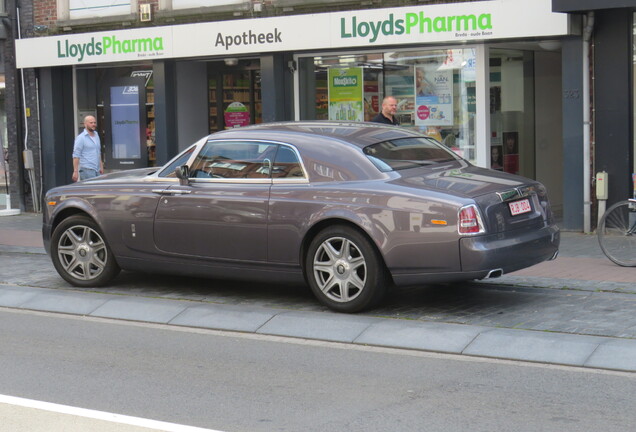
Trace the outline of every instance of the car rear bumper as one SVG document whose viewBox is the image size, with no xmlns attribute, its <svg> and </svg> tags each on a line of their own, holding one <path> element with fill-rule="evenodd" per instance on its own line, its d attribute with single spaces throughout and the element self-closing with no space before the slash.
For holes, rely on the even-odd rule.
<svg viewBox="0 0 636 432">
<path fill-rule="evenodd" d="M 495 269 L 502 269 L 503 273 L 509 273 L 551 259 L 557 254 L 560 241 L 560 233 L 556 224 L 539 229 L 517 230 L 506 233 L 460 239 L 460 255 L 462 267 L 462 271 L 468 272 L 481 271 L 489 271 Z"/>
<path fill-rule="evenodd" d="M 399 286 L 441 282 L 451 282 L 465 280 L 482 279 L 492 275 L 497 276 L 525 268 L 552 259 L 557 256 L 560 240 L 560 233 L 556 224 L 539 229 L 517 230 L 507 233 L 470 237 L 460 239 L 459 243 L 461 266 L 461 272 L 393 272 L 392 276 L 395 284 Z"/>
</svg>

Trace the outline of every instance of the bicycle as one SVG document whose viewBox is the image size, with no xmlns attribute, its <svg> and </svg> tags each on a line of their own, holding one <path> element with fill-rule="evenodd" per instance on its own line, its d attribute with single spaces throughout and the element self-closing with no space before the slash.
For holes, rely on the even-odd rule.
<svg viewBox="0 0 636 432">
<path fill-rule="evenodd" d="M 619 202 L 611 206 L 602 216 L 597 229 L 599 244 L 604 254 L 612 261 L 620 266 L 631 267 L 636 267 L 636 199 L 628 199 Z"/>
</svg>

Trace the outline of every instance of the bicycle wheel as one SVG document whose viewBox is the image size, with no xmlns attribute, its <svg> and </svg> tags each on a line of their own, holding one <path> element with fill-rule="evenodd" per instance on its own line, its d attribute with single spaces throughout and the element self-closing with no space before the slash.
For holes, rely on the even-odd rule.
<svg viewBox="0 0 636 432">
<path fill-rule="evenodd" d="M 617 203 L 612 206 L 605 212 L 600 221 L 597 231 L 598 238 L 601 249 L 608 258 L 615 263 L 621 266 L 632 267 L 636 266 L 636 202 L 626 200 Z"/>
</svg>

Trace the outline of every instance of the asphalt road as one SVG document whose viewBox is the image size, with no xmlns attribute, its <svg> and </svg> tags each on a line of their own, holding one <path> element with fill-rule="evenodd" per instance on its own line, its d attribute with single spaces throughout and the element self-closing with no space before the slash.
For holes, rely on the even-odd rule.
<svg viewBox="0 0 636 432">
<path fill-rule="evenodd" d="M 0 310 L 0 389 L 8 395 L 143 418 L 226 431 L 412 431 L 416 430 L 437 431 L 627 431 L 636 423 L 633 402 L 636 398 L 636 374 L 480 359 L 264 336 L 231 334 L 202 330 L 11 310 Z"/>
</svg>

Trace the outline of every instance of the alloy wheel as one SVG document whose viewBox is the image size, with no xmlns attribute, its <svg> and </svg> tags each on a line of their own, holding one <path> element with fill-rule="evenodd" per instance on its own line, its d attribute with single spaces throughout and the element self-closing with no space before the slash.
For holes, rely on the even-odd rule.
<svg viewBox="0 0 636 432">
<path fill-rule="evenodd" d="M 100 276 L 106 267 L 108 258 L 108 253 L 105 242 L 97 232 L 88 226 L 78 225 L 70 227 L 63 232 L 59 239 L 57 246 L 57 253 L 60 263 L 65 271 L 71 276 L 77 279 L 87 281 L 92 280 Z"/>
<path fill-rule="evenodd" d="M 365 286 L 367 278 L 367 264 L 364 256 L 358 246 L 349 239 L 342 237 L 332 237 L 324 241 L 317 249 L 313 259 L 313 271 L 315 280 L 319 288 L 326 297 L 332 301 L 345 303 L 353 300 L 361 294 Z"/>
</svg>

